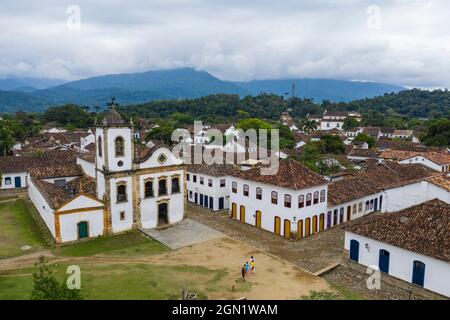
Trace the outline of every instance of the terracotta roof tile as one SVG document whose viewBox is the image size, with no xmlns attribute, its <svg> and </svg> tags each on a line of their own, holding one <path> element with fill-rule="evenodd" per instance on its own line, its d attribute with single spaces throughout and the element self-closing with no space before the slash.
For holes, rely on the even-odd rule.
<svg viewBox="0 0 450 320">
<path fill-rule="evenodd" d="M 369 238 L 410 251 L 450 263 L 450 205 L 438 200 L 433 200 L 428 202 L 418 205 L 393 213 L 380 213 L 365 217 L 351 225 L 346 227 L 344 230 Z"/>
<path fill-rule="evenodd" d="M 31 176 L 37 179 L 45 179 L 65 177 L 70 177 L 81 176 L 83 175 L 83 171 L 80 165 L 74 164 L 67 164 L 63 165 L 60 165 L 44 167 L 36 168 L 30 168 L 29 172 Z"/>
</svg>

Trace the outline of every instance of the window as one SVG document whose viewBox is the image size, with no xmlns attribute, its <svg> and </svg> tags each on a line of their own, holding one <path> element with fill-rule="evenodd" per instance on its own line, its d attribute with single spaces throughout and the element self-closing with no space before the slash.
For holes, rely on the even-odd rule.
<svg viewBox="0 0 450 320">
<path fill-rule="evenodd" d="M 54 184 L 59 187 L 65 187 L 66 185 L 66 179 L 55 179 Z"/>
<path fill-rule="evenodd" d="M 249 186 L 245 184 L 244 186 L 243 184 L 243 195 L 248 197 L 249 195 Z"/>
<path fill-rule="evenodd" d="M 319 192 L 317 191 L 315 192 L 314 193 L 314 198 L 313 203 L 315 204 L 319 203 Z"/>
<path fill-rule="evenodd" d="M 208 186 L 211 187 L 213 186 L 213 182 L 212 179 L 208 179 Z"/>
<path fill-rule="evenodd" d="M 196 183 L 197 181 L 197 176 L 195 175 L 193 175 L 193 182 Z"/>
<path fill-rule="evenodd" d="M 359 202 L 358 207 L 358 212 L 361 213 L 363 209 L 363 203 L 361 202 Z"/>
<path fill-rule="evenodd" d="M 373 209 L 374 205 L 374 200 L 372 200 L 374 199 L 370 200 L 370 209 Z"/>
<path fill-rule="evenodd" d="M 192 198 L 193 196 L 193 192 L 191 191 L 189 191 L 189 198 Z"/>
<path fill-rule="evenodd" d="M 124 156 L 124 139 L 121 137 L 117 137 L 115 141 L 115 151 L 116 157 L 123 156 Z"/>
<path fill-rule="evenodd" d="M 357 204 L 353 204 L 353 207 L 352 210 L 354 216 L 357 212 Z"/>
<path fill-rule="evenodd" d="M 306 206 L 310 206 L 311 205 L 312 195 L 311 193 L 308 193 L 306 197 Z"/>
<path fill-rule="evenodd" d="M 190 174 L 188 173 L 186 177 L 187 181 L 190 181 Z"/>
<path fill-rule="evenodd" d="M 284 198 L 284 206 L 288 208 L 291 208 L 291 196 L 289 195 L 285 195 Z"/>
<path fill-rule="evenodd" d="M 232 182 L 232 191 L 233 193 L 237 193 L 237 183 L 236 182 Z"/>
<path fill-rule="evenodd" d="M 102 144 L 102 140 L 101 136 L 99 136 L 98 141 L 98 154 L 101 158 L 102 156 L 102 150 L 103 148 Z"/>
<path fill-rule="evenodd" d="M 172 183 L 172 193 L 179 193 L 180 191 L 179 182 L 179 178 L 177 177 L 175 177 L 171 179 Z"/>
<path fill-rule="evenodd" d="M 256 199 L 261 200 L 262 200 L 262 189 L 259 187 L 257 187 L 256 190 Z"/>
<path fill-rule="evenodd" d="M 154 196 L 153 189 L 153 181 L 146 181 L 144 187 L 144 197 L 147 198 L 152 197 Z"/>
<path fill-rule="evenodd" d="M 117 186 L 117 202 L 126 202 L 127 200 L 126 184 L 121 184 Z"/>
<path fill-rule="evenodd" d="M 321 204 L 323 202 L 325 202 L 326 194 L 325 190 L 321 190 L 320 193 L 320 200 Z"/>
<path fill-rule="evenodd" d="M 158 181 L 158 194 L 159 196 L 164 195 L 168 194 L 167 193 L 167 186 L 166 179 L 162 179 Z"/>
<path fill-rule="evenodd" d="M 204 185 L 204 177 L 200 177 L 200 184 L 203 185 Z"/>
<path fill-rule="evenodd" d="M 366 201 L 365 208 L 365 210 L 369 210 L 370 204 L 370 202 L 368 201 Z"/>
<path fill-rule="evenodd" d="M 226 186 L 226 180 L 225 179 L 221 179 L 220 182 L 220 186 L 221 188 Z"/>
<path fill-rule="evenodd" d="M 273 191 L 271 194 L 271 200 L 272 204 L 277 204 L 278 202 L 278 196 L 277 192 Z"/>
<path fill-rule="evenodd" d="M 12 183 L 12 179 L 10 177 L 6 177 L 5 180 L 5 185 L 11 185 Z"/>
<path fill-rule="evenodd" d="M 298 198 L 298 206 L 299 208 L 303 208 L 305 204 L 304 199 L 305 201 L 304 196 L 305 195 L 300 195 Z"/>
<path fill-rule="evenodd" d="M 126 218 L 125 213 L 123 210 L 121 213 L 120 211 L 120 220 L 123 220 L 121 221 L 125 220 L 125 216 Z"/>
</svg>

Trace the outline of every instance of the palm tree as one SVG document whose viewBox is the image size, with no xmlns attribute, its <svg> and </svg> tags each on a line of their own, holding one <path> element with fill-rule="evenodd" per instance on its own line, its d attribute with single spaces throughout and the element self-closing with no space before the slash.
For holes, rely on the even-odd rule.
<svg viewBox="0 0 450 320">
<path fill-rule="evenodd" d="M 317 124 L 315 121 L 307 119 L 306 119 L 302 121 L 300 127 L 303 132 L 306 131 L 307 133 L 308 139 L 308 143 L 310 140 L 310 132 L 313 131 L 317 130 Z"/>
</svg>

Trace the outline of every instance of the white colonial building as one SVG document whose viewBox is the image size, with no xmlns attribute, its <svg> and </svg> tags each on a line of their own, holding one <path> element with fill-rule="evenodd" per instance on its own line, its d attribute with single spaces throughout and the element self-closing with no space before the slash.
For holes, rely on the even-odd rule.
<svg viewBox="0 0 450 320">
<path fill-rule="evenodd" d="M 450 204 L 438 200 L 434 200 L 396 212 L 382 213 L 376 214 L 346 227 L 345 238 L 345 250 L 351 260 L 357 263 L 375 268 L 384 273 L 448 297 L 450 297 Z"/>
<path fill-rule="evenodd" d="M 39 170 L 30 173 L 28 194 L 30 198 L 57 242 L 65 242 L 125 231 L 135 228 L 152 228 L 169 225 L 181 221 L 184 215 L 184 169 L 182 161 L 173 155 L 169 149 L 164 147 L 155 147 L 151 149 L 134 143 L 132 127 L 113 108 L 107 112 L 103 121 L 95 130 L 95 149 L 93 153 L 86 152 L 80 153 L 76 163 L 65 167 L 51 177 Z M 80 171 L 73 169 L 74 164 Z"/>
</svg>

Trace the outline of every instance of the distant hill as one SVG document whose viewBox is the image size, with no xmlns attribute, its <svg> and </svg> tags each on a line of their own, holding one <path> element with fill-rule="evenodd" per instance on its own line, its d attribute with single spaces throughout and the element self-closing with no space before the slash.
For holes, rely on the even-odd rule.
<svg viewBox="0 0 450 320">
<path fill-rule="evenodd" d="M 5 79 L 0 79 L 0 90 L 5 91 L 31 91 L 44 89 L 62 84 L 66 81 L 54 79 L 29 78 L 7 78 Z"/>
<path fill-rule="evenodd" d="M 44 110 L 50 106 L 60 105 L 70 103 L 93 106 L 97 105 L 102 106 L 114 96 L 120 104 L 124 105 L 144 103 L 148 101 L 194 98 L 215 94 L 235 94 L 242 97 L 248 95 L 256 95 L 262 92 L 273 93 L 281 96 L 291 92 L 292 83 L 296 83 L 296 96 L 312 98 L 317 102 L 324 100 L 339 102 L 345 102 L 357 99 L 368 98 L 393 92 L 397 92 L 406 89 L 398 86 L 368 82 L 358 82 L 354 81 L 317 79 L 271 80 L 255 80 L 247 82 L 233 82 L 221 80 L 204 71 L 198 71 L 191 68 L 182 68 L 171 70 L 151 71 L 139 73 L 129 73 L 99 76 L 56 85 L 37 90 L 32 90 L 38 86 L 49 85 L 53 80 L 44 81 L 43 79 L 34 82 L 29 79 L 18 79 L 0 80 L 0 112 L 11 112 L 20 109 L 25 111 L 36 112 Z"/>
</svg>

